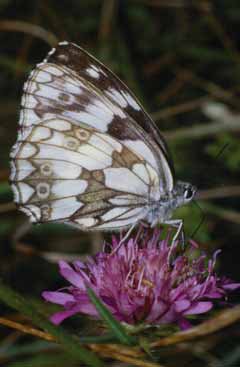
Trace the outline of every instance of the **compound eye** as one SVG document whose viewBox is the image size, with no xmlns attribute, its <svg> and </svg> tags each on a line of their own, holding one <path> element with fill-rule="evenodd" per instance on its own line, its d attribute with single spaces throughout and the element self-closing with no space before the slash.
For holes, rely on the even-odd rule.
<svg viewBox="0 0 240 367">
<path fill-rule="evenodd" d="M 194 192 L 193 192 L 192 188 L 187 188 L 184 193 L 184 198 L 189 200 L 190 199 L 193 197 Z"/>
</svg>

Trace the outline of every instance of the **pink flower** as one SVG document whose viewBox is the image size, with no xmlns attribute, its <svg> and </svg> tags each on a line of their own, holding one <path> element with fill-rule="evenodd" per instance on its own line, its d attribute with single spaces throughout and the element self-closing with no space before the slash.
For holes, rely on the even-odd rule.
<svg viewBox="0 0 240 367">
<path fill-rule="evenodd" d="M 71 265 L 61 260 L 59 264 L 60 273 L 71 285 L 58 291 L 45 291 L 42 295 L 46 300 L 63 306 L 64 310 L 56 313 L 51 318 L 53 323 L 58 324 L 68 317 L 78 313 L 86 314 L 98 318 L 98 314 L 94 306 L 88 298 L 86 286 L 91 288 L 115 317 L 120 321 L 132 324 L 142 323 L 151 324 L 177 323 L 182 329 L 190 326 L 186 316 L 204 313 L 212 309 L 214 300 L 224 298 L 229 291 L 240 288 L 240 283 L 233 283 L 225 278 L 219 278 L 214 271 L 217 253 L 209 261 L 204 253 L 192 260 L 196 246 L 191 245 L 179 254 L 179 246 L 172 249 L 170 257 L 169 235 L 164 241 L 159 239 L 161 231 L 155 230 L 150 232 L 141 228 L 136 237 L 128 239 L 119 249 L 112 254 L 103 251 L 94 256 L 89 258 L 87 262 L 76 261 Z M 113 236 L 111 248 L 116 249 L 120 240 Z"/>
</svg>

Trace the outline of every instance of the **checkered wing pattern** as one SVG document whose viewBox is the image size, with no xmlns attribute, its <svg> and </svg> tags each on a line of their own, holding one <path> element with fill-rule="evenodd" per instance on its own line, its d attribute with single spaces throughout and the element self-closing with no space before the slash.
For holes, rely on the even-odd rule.
<svg viewBox="0 0 240 367">
<path fill-rule="evenodd" d="M 160 200 L 162 192 L 172 191 L 173 185 L 173 177 L 168 150 L 164 141 L 153 122 L 127 87 L 107 68 L 81 48 L 71 43 L 62 42 L 48 54 L 47 58 L 33 70 L 24 86 L 24 92 L 21 103 L 20 128 L 17 141 L 11 152 L 11 180 L 16 202 L 23 211 L 28 214 L 33 222 L 62 221 L 86 229 L 117 229 L 129 226 L 145 218 L 150 201 Z"/>
</svg>

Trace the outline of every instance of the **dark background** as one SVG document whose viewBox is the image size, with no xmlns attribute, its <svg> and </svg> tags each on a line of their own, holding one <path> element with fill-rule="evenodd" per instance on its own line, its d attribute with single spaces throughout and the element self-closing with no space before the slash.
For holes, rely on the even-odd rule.
<svg viewBox="0 0 240 367">
<path fill-rule="evenodd" d="M 222 249 L 217 268 L 219 273 L 240 282 L 239 258 L 240 254 L 240 206 L 239 202 L 240 134 L 240 5 L 238 0 L 198 1 L 177 0 L 81 1 L 49 1 L 45 0 L 23 1 L 4 0 L 0 2 L 0 212 L 0 275 L 6 282 L 25 295 L 38 300 L 42 290 L 59 288 L 62 284 L 57 273 L 57 260 L 63 258 L 70 259 L 101 248 L 102 234 L 90 234 L 77 231 L 63 225 L 30 225 L 25 215 L 17 211 L 12 201 L 12 193 L 8 182 L 9 170 L 9 152 L 16 139 L 18 116 L 23 84 L 34 65 L 41 62 L 56 41 L 68 40 L 78 44 L 96 56 L 123 79 L 135 93 L 155 120 L 167 140 L 174 159 L 177 177 L 195 184 L 199 190 L 198 202 L 206 218 L 193 238 L 211 255 L 218 247 Z M 209 348 L 205 348 L 201 356 L 206 366 L 212 366 L 234 352 L 237 356 L 232 364 L 224 364 L 224 366 L 240 365 L 240 351 L 236 352 L 239 339 L 239 330 L 237 325 L 221 333 Z M 184 217 L 187 235 L 191 236 L 201 222 L 202 212 L 193 204 L 178 210 L 175 217 Z M 199 356 L 190 360 L 182 354 L 182 366 L 200 365 Z M 0 334 L 3 341 L 8 340 L 14 333 L 1 327 Z M 4 358 L 0 351 L 0 363 L 3 357 L 3 366 L 16 357 Z M 21 346 L 22 340 L 20 336 L 11 343 Z M 232 297 L 231 302 L 236 304 L 239 299 L 239 293 Z M 3 312 L 11 312 L 4 307 Z"/>
</svg>

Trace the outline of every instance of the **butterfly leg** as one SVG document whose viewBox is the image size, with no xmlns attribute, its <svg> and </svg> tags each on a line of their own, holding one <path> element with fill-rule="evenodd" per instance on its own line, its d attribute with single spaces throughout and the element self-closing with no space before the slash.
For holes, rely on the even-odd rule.
<svg viewBox="0 0 240 367">
<path fill-rule="evenodd" d="M 165 224 L 171 225 L 172 227 L 177 228 L 177 230 L 173 238 L 172 242 L 175 242 L 178 238 L 181 233 L 181 239 L 184 245 L 185 241 L 185 237 L 183 225 L 183 220 L 179 219 L 175 219 L 177 220 L 170 220 L 165 222 Z"/>
<path fill-rule="evenodd" d="M 129 236 L 134 228 L 136 227 L 137 223 L 138 222 L 134 223 L 133 223 L 126 233 L 121 239 L 119 243 L 116 248 L 114 248 L 112 252 L 110 253 L 110 257 L 111 256 L 116 253 L 121 246 L 126 240 Z"/>
<path fill-rule="evenodd" d="M 170 258 L 173 250 L 176 244 L 176 240 L 178 239 L 179 235 L 181 235 L 181 238 L 183 246 L 184 246 L 185 242 L 185 237 L 183 225 L 183 220 L 179 219 L 175 219 L 177 220 L 170 220 L 165 222 L 165 224 L 168 224 L 175 228 L 177 228 L 177 230 L 173 238 L 171 243 L 169 252 L 168 257 L 168 263 L 170 263 Z"/>
</svg>

